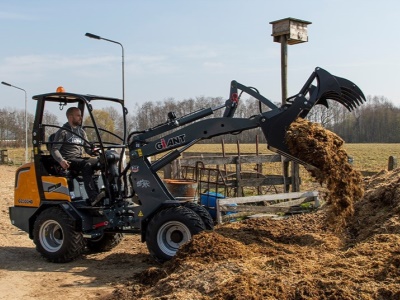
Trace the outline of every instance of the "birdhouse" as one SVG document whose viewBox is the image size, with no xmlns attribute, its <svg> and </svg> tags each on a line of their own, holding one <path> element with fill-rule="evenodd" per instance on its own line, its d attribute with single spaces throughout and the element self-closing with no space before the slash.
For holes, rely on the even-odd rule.
<svg viewBox="0 0 400 300">
<path fill-rule="evenodd" d="M 306 42 L 308 41 L 307 26 L 309 24 L 313 24 L 310 22 L 293 18 L 287 18 L 271 22 L 272 26 L 272 35 L 274 38 L 274 42 L 281 43 L 281 36 L 285 35 L 287 39 L 287 44 L 291 45 Z"/>
</svg>

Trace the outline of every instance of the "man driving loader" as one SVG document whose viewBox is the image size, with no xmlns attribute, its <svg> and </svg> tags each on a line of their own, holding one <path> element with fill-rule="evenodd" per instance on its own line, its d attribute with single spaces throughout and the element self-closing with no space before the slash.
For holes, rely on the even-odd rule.
<svg viewBox="0 0 400 300">
<path fill-rule="evenodd" d="M 80 109 L 76 107 L 71 107 L 66 112 L 68 122 L 66 123 L 56 132 L 51 149 L 51 153 L 53 157 L 60 165 L 64 170 L 68 169 L 82 173 L 85 189 L 89 199 L 89 201 L 92 206 L 96 204 L 100 197 L 97 186 L 93 179 L 94 170 L 99 169 L 99 160 L 95 157 L 83 157 L 83 147 L 86 153 L 92 156 L 97 154 L 96 152 L 88 146 L 84 146 L 87 140 L 86 132 L 81 128 L 82 120 L 82 115 Z"/>
</svg>

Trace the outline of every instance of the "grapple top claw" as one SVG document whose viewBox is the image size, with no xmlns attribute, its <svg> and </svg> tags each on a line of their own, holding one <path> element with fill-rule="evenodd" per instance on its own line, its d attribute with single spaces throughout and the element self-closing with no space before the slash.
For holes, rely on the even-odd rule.
<svg viewBox="0 0 400 300">
<path fill-rule="evenodd" d="M 314 75 L 316 77 L 318 84 L 318 94 L 316 95 L 315 104 L 320 104 L 318 103 L 320 99 L 329 100 L 333 100 L 338 102 L 345 106 L 349 111 L 353 110 L 358 106 L 365 102 L 365 97 L 362 91 L 352 82 L 344 78 L 332 75 L 325 70 L 321 68 L 316 68 Z M 311 78 L 314 76 L 312 74 Z"/>
<path fill-rule="evenodd" d="M 298 161 L 297 159 L 293 158 L 290 154 L 284 139 L 286 132 L 292 122 L 293 122 L 299 117 L 305 118 L 314 105 L 321 104 L 329 108 L 328 104 L 328 100 L 332 100 L 338 102 L 344 106 L 350 111 L 355 109 L 366 101 L 363 93 L 357 85 L 347 79 L 332 75 L 324 69 L 317 67 L 298 94 L 290 99 L 281 109 L 279 113 L 272 114 L 268 121 L 260 125 L 266 138 L 269 148 L 274 151 Z"/>
</svg>

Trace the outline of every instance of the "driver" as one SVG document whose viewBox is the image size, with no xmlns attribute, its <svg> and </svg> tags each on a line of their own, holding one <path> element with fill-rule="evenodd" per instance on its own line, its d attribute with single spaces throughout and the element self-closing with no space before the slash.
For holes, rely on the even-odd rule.
<svg viewBox="0 0 400 300">
<path fill-rule="evenodd" d="M 93 179 L 94 170 L 98 170 L 100 167 L 99 159 L 95 157 L 83 157 L 83 147 L 86 153 L 92 156 L 97 154 L 90 147 L 84 146 L 87 135 L 81 126 L 82 122 L 82 115 L 80 109 L 76 107 L 70 107 L 66 112 L 68 122 L 66 123 L 56 132 L 51 151 L 52 156 L 60 165 L 65 170 L 70 169 L 78 172 L 82 172 L 82 175 L 86 192 L 88 195 L 90 204 L 94 205 L 101 199 L 97 199 L 99 194 L 98 188 Z"/>
</svg>

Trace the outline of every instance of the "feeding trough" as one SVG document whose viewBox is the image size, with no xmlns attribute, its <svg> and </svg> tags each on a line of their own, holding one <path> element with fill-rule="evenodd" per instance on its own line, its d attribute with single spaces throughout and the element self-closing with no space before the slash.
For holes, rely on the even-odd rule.
<svg viewBox="0 0 400 300">
<path fill-rule="evenodd" d="M 172 195 L 178 200 L 189 200 L 193 201 L 197 199 L 196 194 L 198 186 L 197 182 L 195 180 L 179 179 L 164 179 L 164 182 L 167 188 Z"/>
</svg>

